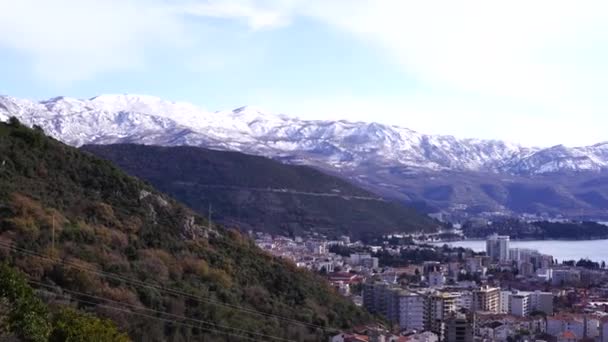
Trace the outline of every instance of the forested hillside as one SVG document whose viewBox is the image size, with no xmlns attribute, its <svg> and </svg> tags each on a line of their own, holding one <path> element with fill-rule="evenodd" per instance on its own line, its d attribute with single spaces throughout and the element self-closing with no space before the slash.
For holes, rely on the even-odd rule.
<svg viewBox="0 0 608 342">
<path fill-rule="evenodd" d="M 23 271 L 29 279 L 50 294 L 44 300 L 75 307 L 112 320 L 134 340 L 147 341 L 204 341 L 279 340 L 318 341 L 334 328 L 344 327 L 370 320 L 365 313 L 338 295 L 317 276 L 266 254 L 237 232 L 209 223 L 189 209 L 133 177 L 127 175 L 108 162 L 49 138 L 40 130 L 26 128 L 13 119 L 8 124 L 0 123 L 0 243 L 1 259 Z"/>
<path fill-rule="evenodd" d="M 230 226 L 282 234 L 297 234 L 314 231 L 333 236 L 343 234 L 357 237 L 398 232 L 430 231 L 438 227 L 436 222 L 399 203 L 382 199 L 377 195 L 357 187 L 342 179 L 321 172 L 310 167 L 284 164 L 271 159 L 234 152 L 217 151 L 194 147 L 163 147 L 125 144 L 121 145 L 89 145 L 82 148 L 111 161 L 129 173 L 149 182 L 158 189 L 176 198 L 206 216 L 211 204 L 213 216 Z"/>
</svg>

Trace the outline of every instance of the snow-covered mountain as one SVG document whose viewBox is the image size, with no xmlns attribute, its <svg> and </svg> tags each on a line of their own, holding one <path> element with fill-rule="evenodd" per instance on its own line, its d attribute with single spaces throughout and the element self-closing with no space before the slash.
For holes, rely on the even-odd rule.
<svg viewBox="0 0 608 342">
<path fill-rule="evenodd" d="M 544 149 L 525 147 L 494 140 L 460 139 L 450 136 L 425 135 L 405 128 L 374 123 L 339 121 L 310 121 L 269 113 L 250 107 L 242 107 L 234 110 L 211 112 L 187 103 L 171 102 L 156 97 L 136 95 L 102 95 L 86 100 L 60 97 L 38 102 L 0 95 L 0 119 L 4 120 L 13 115 L 26 124 L 40 126 L 49 134 L 71 145 L 129 142 L 160 145 L 190 145 L 232 150 L 323 165 L 344 170 L 373 165 L 409 167 L 415 170 L 441 170 L 474 171 L 515 174 L 543 174 L 564 171 L 599 171 L 608 168 L 608 143 L 578 148 L 559 146 Z"/>
</svg>

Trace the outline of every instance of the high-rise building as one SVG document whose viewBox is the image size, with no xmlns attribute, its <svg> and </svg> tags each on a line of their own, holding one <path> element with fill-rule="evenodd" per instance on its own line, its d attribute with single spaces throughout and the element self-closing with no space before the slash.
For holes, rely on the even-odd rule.
<svg viewBox="0 0 608 342">
<path fill-rule="evenodd" d="M 456 310 L 471 310 L 473 305 L 473 296 L 471 292 L 467 291 L 465 292 L 459 292 L 456 299 Z"/>
<path fill-rule="evenodd" d="M 424 297 L 419 294 L 402 290 L 397 293 L 398 305 L 397 310 L 398 320 L 400 328 L 409 330 L 412 329 L 420 331 L 424 330 L 424 323 L 425 301 Z"/>
<path fill-rule="evenodd" d="M 527 316 L 530 312 L 530 295 L 522 293 L 520 294 L 513 294 L 510 299 L 511 305 L 510 303 L 511 308 L 510 313 L 515 316 L 523 317 Z"/>
<path fill-rule="evenodd" d="M 503 314 L 507 314 L 510 313 L 511 309 L 511 296 L 513 293 L 513 291 L 501 291 L 500 294 L 500 300 L 499 313 Z"/>
<path fill-rule="evenodd" d="M 379 283 L 368 283 L 364 284 L 363 289 L 363 305 L 370 313 L 382 315 L 386 316 L 389 311 L 388 308 L 388 303 L 390 291 L 390 286 L 386 283 L 377 282 Z"/>
<path fill-rule="evenodd" d="M 500 309 L 500 289 L 487 286 L 482 286 L 482 287 L 473 291 L 473 309 L 476 311 L 481 311 L 488 312 L 499 313 Z"/>
<path fill-rule="evenodd" d="M 455 294 L 443 292 L 433 292 L 428 294 L 427 293 L 425 307 L 425 330 L 432 331 L 440 336 L 444 336 L 444 323 L 446 318 L 456 311 L 458 298 Z"/>
<path fill-rule="evenodd" d="M 424 324 L 426 304 L 425 297 L 417 293 L 401 289 L 384 283 L 380 282 L 376 283 L 365 284 L 363 290 L 363 303 L 365 308 L 372 313 L 382 315 L 392 324 L 398 324 L 401 329 L 409 329 L 424 330 Z"/>
<path fill-rule="evenodd" d="M 510 236 L 501 236 L 497 234 L 493 234 L 487 238 L 486 243 L 486 253 L 492 260 L 496 262 L 509 260 L 509 248 Z"/>
<path fill-rule="evenodd" d="M 535 311 L 543 312 L 548 315 L 553 314 L 553 299 L 554 295 L 550 292 L 540 292 L 542 291 L 526 292 L 514 290 L 512 291 L 500 291 L 500 313 L 506 313 L 517 316 L 526 316 Z"/>
<path fill-rule="evenodd" d="M 446 319 L 445 324 L 445 341 L 452 342 L 474 342 L 475 321 L 473 313 L 468 315 L 462 313 L 454 313 Z"/>
</svg>

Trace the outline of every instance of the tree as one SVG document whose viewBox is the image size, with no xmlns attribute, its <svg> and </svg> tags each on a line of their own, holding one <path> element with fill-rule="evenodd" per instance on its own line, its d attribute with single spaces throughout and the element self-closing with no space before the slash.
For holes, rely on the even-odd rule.
<svg viewBox="0 0 608 342">
<path fill-rule="evenodd" d="M 26 279 L 23 274 L 19 273 L 6 264 L 0 264 L 0 297 L 8 302 L 9 310 L 4 322 L 6 331 L 15 335 L 22 340 L 29 341 L 47 341 L 51 331 L 51 326 L 49 322 L 49 313 L 44 305 L 35 295 L 33 290 L 27 283 Z"/>
<path fill-rule="evenodd" d="M 9 125 L 13 127 L 17 127 L 21 126 L 21 124 L 19 120 L 15 117 L 13 116 L 9 118 L 8 123 Z"/>
<path fill-rule="evenodd" d="M 98 318 L 92 315 L 82 313 L 70 308 L 65 308 L 52 315 L 44 303 L 35 295 L 34 291 L 28 284 L 25 276 L 6 264 L 0 264 L 0 297 L 8 303 L 8 313 L 2 322 L 4 332 L 12 334 L 22 341 L 40 342 L 79 341 L 124 342 L 131 341 L 127 335 L 119 332 L 113 322 Z"/>
<path fill-rule="evenodd" d="M 111 321 L 98 318 L 89 314 L 82 314 L 71 308 L 67 308 L 60 311 L 54 318 L 54 328 L 49 340 L 51 342 L 69 341 L 98 342 L 125 342 L 130 341 L 128 336 L 119 332 Z"/>
</svg>

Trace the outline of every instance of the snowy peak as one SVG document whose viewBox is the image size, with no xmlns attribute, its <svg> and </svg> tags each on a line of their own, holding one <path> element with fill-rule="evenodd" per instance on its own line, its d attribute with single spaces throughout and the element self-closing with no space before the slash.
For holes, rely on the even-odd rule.
<svg viewBox="0 0 608 342">
<path fill-rule="evenodd" d="M 150 114 L 161 116 L 168 116 L 170 115 L 178 117 L 187 112 L 196 112 L 202 110 L 191 104 L 180 102 L 167 101 L 157 97 L 145 95 L 119 94 L 107 94 L 94 97 L 85 102 L 97 109 L 113 112 L 119 111 L 130 112 L 134 112 Z"/>
<path fill-rule="evenodd" d="M 515 161 L 511 165 L 507 164 L 507 170 L 511 171 L 515 170 L 519 173 L 526 173 L 539 174 L 569 171 L 573 172 L 588 171 L 600 171 L 608 168 L 608 150 L 602 145 L 596 145 L 588 147 L 569 148 L 562 145 L 558 145 L 546 149 L 540 150 L 528 156 Z"/>
<path fill-rule="evenodd" d="M 559 172 L 598 171 L 608 169 L 608 143 L 576 148 L 557 146 L 545 149 L 529 148 L 494 140 L 460 139 L 450 136 L 426 135 L 404 128 L 376 123 L 304 120 L 271 113 L 257 107 L 245 106 L 230 110 L 211 112 L 189 103 L 169 101 L 153 96 L 128 94 L 106 94 L 87 99 L 78 99 L 61 96 L 38 102 L 0 95 L 0 119 L 6 120 L 10 116 L 15 116 L 28 125 L 39 125 L 49 134 L 72 145 L 117 143 L 122 142 L 164 145 L 189 145 L 232 150 L 273 157 L 290 158 L 314 164 L 321 164 L 333 167 L 354 169 L 363 165 L 396 166 L 425 170 L 467 170 L 517 174 L 537 174 Z"/>
</svg>

